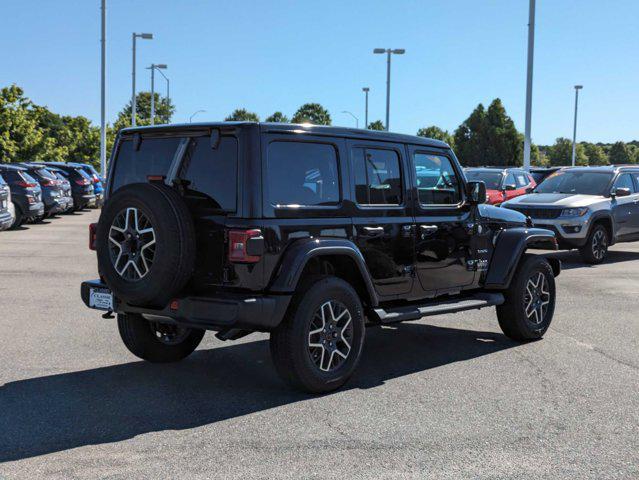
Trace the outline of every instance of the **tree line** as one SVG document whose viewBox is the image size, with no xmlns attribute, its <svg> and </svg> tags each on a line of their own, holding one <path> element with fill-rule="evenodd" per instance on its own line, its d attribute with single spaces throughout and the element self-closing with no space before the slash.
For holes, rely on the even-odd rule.
<svg viewBox="0 0 639 480">
<path fill-rule="evenodd" d="M 59 115 L 30 100 L 19 86 L 11 85 L 0 90 L 0 162 L 45 161 L 64 161 L 90 163 L 97 166 L 99 161 L 100 130 L 84 116 Z M 464 166 L 494 165 L 499 166 L 521 166 L 523 162 L 523 134 L 517 130 L 512 119 L 508 116 L 501 100 L 497 98 L 486 108 L 480 103 L 452 133 L 433 125 L 419 129 L 415 135 L 442 140 L 451 146 Z M 629 142 L 601 143 L 579 142 L 576 146 L 576 165 L 597 165 L 631 163 L 639 163 L 639 140 Z M 561 136 L 551 145 L 531 145 L 531 163 L 538 166 L 571 165 L 572 141 Z M 265 122 L 304 123 L 331 125 L 333 121 L 328 110 L 318 103 L 305 103 L 289 117 L 279 110 L 265 118 Z M 107 150 L 110 151 L 118 131 L 131 125 L 131 102 L 129 101 L 118 114 L 115 122 L 107 128 Z M 170 100 L 155 92 L 155 123 L 169 123 L 176 110 Z M 136 125 L 150 125 L 151 93 L 142 91 L 136 97 Z M 226 117 L 225 121 L 260 121 L 259 115 L 244 108 L 238 108 Z M 376 119 L 366 127 L 372 130 L 384 130 L 384 123 Z"/>
</svg>

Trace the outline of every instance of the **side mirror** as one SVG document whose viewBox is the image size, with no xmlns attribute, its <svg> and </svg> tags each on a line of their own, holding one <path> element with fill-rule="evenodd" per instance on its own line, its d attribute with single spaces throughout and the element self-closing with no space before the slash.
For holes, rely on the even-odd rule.
<svg viewBox="0 0 639 480">
<path fill-rule="evenodd" d="M 632 193 L 631 192 L 629 188 L 616 188 L 611 191 L 611 197 L 623 197 L 628 196 Z"/>
<path fill-rule="evenodd" d="M 508 184 L 504 185 L 504 190 L 507 191 L 511 191 L 516 189 L 516 185 L 512 184 Z"/>
<path fill-rule="evenodd" d="M 475 205 L 485 203 L 487 199 L 485 182 L 481 181 L 469 181 L 466 185 L 466 193 L 470 204 Z"/>
</svg>

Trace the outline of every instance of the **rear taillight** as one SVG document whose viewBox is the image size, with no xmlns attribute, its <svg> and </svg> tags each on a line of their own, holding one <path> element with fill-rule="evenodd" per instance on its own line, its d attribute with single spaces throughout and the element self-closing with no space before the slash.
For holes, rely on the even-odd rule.
<svg viewBox="0 0 639 480">
<path fill-rule="evenodd" d="M 90 223 L 89 226 L 89 249 L 95 251 L 96 249 L 96 241 L 97 223 Z"/>
<path fill-rule="evenodd" d="M 97 175 L 93 175 L 92 180 L 93 178 L 93 183 L 97 184 L 98 183 L 100 182 L 99 177 L 98 179 Z"/>
<path fill-rule="evenodd" d="M 24 188 L 33 188 L 37 186 L 39 184 L 35 183 L 32 183 L 24 181 L 19 181 L 15 183 L 17 185 Z"/>
<path fill-rule="evenodd" d="M 57 180 L 56 180 L 47 179 L 42 181 L 41 185 L 46 187 L 50 187 L 59 186 L 60 184 L 61 183 Z"/>
<path fill-rule="evenodd" d="M 229 249 L 228 258 L 230 262 L 237 263 L 255 263 L 260 260 L 263 247 L 263 239 L 261 231 L 257 229 L 249 230 L 229 230 Z"/>
<path fill-rule="evenodd" d="M 75 182 L 76 184 L 81 186 L 85 186 L 90 184 L 89 180 L 83 178 L 81 179 L 76 179 Z"/>
</svg>

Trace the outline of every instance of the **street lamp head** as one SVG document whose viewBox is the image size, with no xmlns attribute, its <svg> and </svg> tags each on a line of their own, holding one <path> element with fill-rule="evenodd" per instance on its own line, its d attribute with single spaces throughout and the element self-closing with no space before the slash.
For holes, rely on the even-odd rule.
<svg viewBox="0 0 639 480">
<path fill-rule="evenodd" d="M 583 85 L 576 85 L 573 87 L 577 90 L 582 89 L 583 87 Z"/>
<path fill-rule="evenodd" d="M 398 54 L 400 55 L 405 53 L 405 49 L 396 49 L 392 50 L 393 55 L 394 54 Z"/>
<path fill-rule="evenodd" d="M 142 39 L 153 39 L 153 34 L 151 33 L 143 33 L 139 35 Z"/>
<path fill-rule="evenodd" d="M 156 64 L 155 67 L 159 69 L 166 69 L 168 68 L 166 64 Z"/>
<path fill-rule="evenodd" d="M 381 54 L 386 53 L 386 49 L 380 48 L 375 48 L 373 52 L 375 54 Z"/>
<path fill-rule="evenodd" d="M 364 92 L 369 92 L 370 90 L 370 88 L 368 87 L 363 87 L 362 90 Z"/>
</svg>

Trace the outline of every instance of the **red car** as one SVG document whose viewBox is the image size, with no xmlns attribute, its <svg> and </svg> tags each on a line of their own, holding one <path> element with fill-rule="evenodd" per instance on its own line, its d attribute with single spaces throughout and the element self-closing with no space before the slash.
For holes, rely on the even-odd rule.
<svg viewBox="0 0 639 480">
<path fill-rule="evenodd" d="M 530 192 L 537 185 L 531 174 L 520 168 L 478 167 L 480 168 L 466 168 L 465 173 L 468 180 L 477 181 L 482 181 L 485 183 L 487 192 L 487 204 L 498 205 L 505 201 Z"/>
</svg>

